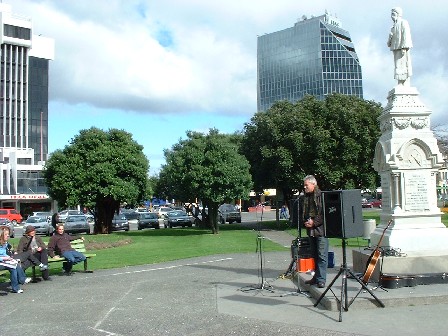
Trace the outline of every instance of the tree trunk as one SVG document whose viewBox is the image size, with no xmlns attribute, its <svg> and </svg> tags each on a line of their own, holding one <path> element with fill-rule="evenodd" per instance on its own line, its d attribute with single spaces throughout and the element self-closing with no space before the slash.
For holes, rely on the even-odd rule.
<svg viewBox="0 0 448 336">
<path fill-rule="evenodd" d="M 218 203 L 211 203 L 209 206 L 209 216 L 212 232 L 213 234 L 217 234 L 219 233 L 218 216 Z"/>
<path fill-rule="evenodd" d="M 106 198 L 99 201 L 97 203 L 96 213 L 97 215 L 94 228 L 94 234 L 107 234 L 111 232 L 111 226 L 113 217 L 115 213 L 119 211 L 119 202 L 116 201 L 110 198 Z"/>
</svg>

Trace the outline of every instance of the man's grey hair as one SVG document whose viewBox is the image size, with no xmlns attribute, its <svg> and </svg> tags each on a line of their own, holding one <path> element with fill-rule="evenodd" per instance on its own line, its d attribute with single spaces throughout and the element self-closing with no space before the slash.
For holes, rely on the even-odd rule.
<svg viewBox="0 0 448 336">
<path fill-rule="evenodd" d="M 315 177 L 312 175 L 308 175 L 303 179 L 304 183 L 305 181 L 309 181 L 311 183 L 315 185 L 317 185 L 317 181 Z"/>
</svg>

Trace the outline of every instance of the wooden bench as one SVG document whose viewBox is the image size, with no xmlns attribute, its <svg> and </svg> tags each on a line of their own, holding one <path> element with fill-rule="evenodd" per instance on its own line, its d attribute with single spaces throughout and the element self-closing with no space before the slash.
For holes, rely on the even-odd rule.
<svg viewBox="0 0 448 336">
<path fill-rule="evenodd" d="M 72 241 L 71 240 L 71 245 L 75 250 L 84 254 L 86 258 L 84 261 L 84 272 L 87 273 L 91 273 L 94 271 L 88 270 L 88 259 L 96 256 L 96 254 L 88 253 L 86 253 L 86 250 L 84 242 L 82 239 L 77 239 Z M 59 262 L 63 262 L 67 260 L 63 257 L 57 256 L 53 257 L 53 258 L 49 257 L 48 262 L 48 264 Z M 34 265 L 32 267 L 32 277 L 34 282 L 37 278 L 36 273 L 36 267 L 39 267 Z"/>
</svg>

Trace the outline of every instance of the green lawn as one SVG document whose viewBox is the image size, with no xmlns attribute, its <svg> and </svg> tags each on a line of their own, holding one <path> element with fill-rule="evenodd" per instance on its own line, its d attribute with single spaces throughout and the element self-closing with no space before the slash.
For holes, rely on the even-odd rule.
<svg viewBox="0 0 448 336">
<path fill-rule="evenodd" d="M 148 230 L 112 233 L 108 235 L 85 235 L 85 243 L 89 253 L 96 253 L 96 257 L 89 259 L 89 268 L 93 270 L 98 269 L 116 268 L 144 264 L 150 264 L 207 255 L 238 253 L 252 253 L 256 252 L 257 235 L 252 229 L 248 229 L 236 224 L 221 226 L 219 235 L 213 235 L 210 231 L 193 228 L 185 228 L 154 230 Z M 263 251 L 286 251 L 286 248 L 269 240 L 264 240 Z M 51 268 L 57 272 L 61 271 L 61 264 L 51 264 Z M 19 238 L 9 239 L 13 246 L 17 246 Z M 82 265 L 76 265 L 74 270 L 81 269 Z M 44 241 L 48 243 L 48 237 L 44 237 Z"/>
<path fill-rule="evenodd" d="M 151 264 L 181 259 L 208 255 L 238 253 L 256 253 L 257 236 L 253 229 L 236 224 L 220 226 L 220 235 L 212 235 L 209 230 L 203 230 L 195 228 L 184 228 L 122 232 L 113 233 L 108 235 L 92 235 L 84 236 L 89 253 L 96 253 L 97 256 L 89 260 L 89 268 L 96 269 L 116 268 L 144 264 Z M 292 239 L 297 236 L 296 228 L 289 227 L 288 222 L 283 220 L 278 223 L 271 221 L 263 222 L 263 226 L 275 230 L 281 230 L 290 233 Z M 289 249 L 268 240 L 264 240 L 263 251 L 285 251 Z M 368 242 L 362 238 L 351 238 L 347 240 L 347 246 L 360 247 L 366 247 Z M 380 215 L 379 211 L 363 211 L 364 219 L 375 219 L 378 224 Z M 337 247 L 341 246 L 342 239 L 330 238 L 331 247 Z M 60 264 L 53 264 L 51 272 L 60 272 Z M 441 219 L 446 226 L 448 222 L 448 214 L 444 214 Z M 10 239 L 13 246 L 17 246 L 19 238 Z M 82 268 L 78 264 L 75 269 Z M 48 242 L 48 236 L 43 240 Z M 305 231 L 301 236 L 306 236 Z"/>
</svg>

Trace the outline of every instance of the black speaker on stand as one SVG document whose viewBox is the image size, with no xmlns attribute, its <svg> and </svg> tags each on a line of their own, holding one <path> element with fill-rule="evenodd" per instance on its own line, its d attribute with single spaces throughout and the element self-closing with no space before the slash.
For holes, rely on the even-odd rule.
<svg viewBox="0 0 448 336">
<path fill-rule="evenodd" d="M 363 236 L 363 224 L 361 200 L 361 192 L 358 188 L 353 190 L 322 191 L 322 195 L 324 215 L 324 224 L 325 236 L 328 238 L 350 238 Z"/>
<path fill-rule="evenodd" d="M 362 208 L 361 203 L 361 192 L 357 189 L 351 190 L 322 191 L 322 199 L 325 235 L 328 238 L 342 238 L 342 247 L 343 261 L 339 272 L 319 298 L 314 305 L 316 307 L 331 288 L 337 279 L 342 275 L 342 281 L 340 299 L 332 292 L 339 304 L 339 321 L 342 322 L 342 309 L 348 311 L 349 306 L 353 303 L 354 299 L 349 304 L 347 294 L 347 277 L 351 277 L 357 281 L 361 286 L 365 290 L 376 300 L 381 307 L 385 306 L 366 285 L 363 281 L 362 281 L 347 267 L 346 254 L 346 239 L 363 236 Z"/>
</svg>

